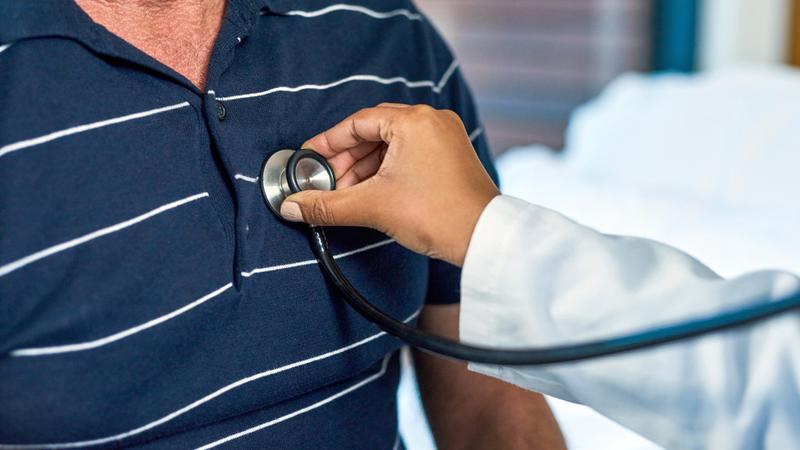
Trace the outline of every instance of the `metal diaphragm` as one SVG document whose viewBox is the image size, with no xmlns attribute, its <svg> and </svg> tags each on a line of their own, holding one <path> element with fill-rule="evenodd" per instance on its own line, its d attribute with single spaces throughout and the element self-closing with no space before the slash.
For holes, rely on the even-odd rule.
<svg viewBox="0 0 800 450">
<path fill-rule="evenodd" d="M 304 190 L 324 190 L 329 191 L 335 189 L 335 177 L 329 165 L 322 156 L 311 150 L 302 149 L 302 150 L 283 149 L 272 154 L 264 161 L 260 174 L 261 189 L 266 203 L 273 212 L 280 217 L 280 208 L 284 200 L 293 193 Z"/>
</svg>

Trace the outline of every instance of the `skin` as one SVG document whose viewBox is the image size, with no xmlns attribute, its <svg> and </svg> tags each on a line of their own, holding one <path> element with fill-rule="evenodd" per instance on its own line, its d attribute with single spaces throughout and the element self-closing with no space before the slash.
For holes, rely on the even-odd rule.
<svg viewBox="0 0 800 450">
<path fill-rule="evenodd" d="M 428 420 L 439 450 L 553 449 L 566 449 L 559 427 L 544 398 L 540 395 L 468 370 L 466 363 L 448 359 L 415 350 L 413 356 L 421 395 Z M 425 307 L 417 325 L 423 330 L 453 339 L 458 339 L 459 307 L 451 305 Z"/>
<path fill-rule="evenodd" d="M 471 236 L 480 215 L 487 205 L 499 192 L 479 160 L 459 117 L 451 111 L 437 110 L 425 105 L 382 104 L 377 107 L 361 110 L 328 130 L 307 141 L 303 147 L 313 149 L 328 159 L 337 177 L 337 191 L 304 191 L 288 197 L 280 212 L 287 219 L 321 225 L 342 225 L 370 227 L 386 233 L 402 245 L 416 252 L 462 266 Z"/>
<path fill-rule="evenodd" d="M 205 88 L 207 70 L 214 44 L 222 23 L 227 0 L 75 0 L 79 7 L 96 22 L 143 52 L 185 77 L 201 91 Z"/>
<path fill-rule="evenodd" d="M 415 362 L 422 399 L 439 449 L 565 449 L 559 429 L 547 405 L 541 396 L 468 371 L 465 364 L 446 360 L 428 355 L 415 354 Z M 200 90 L 205 89 L 207 69 L 214 43 L 220 28 L 225 8 L 225 0 L 76 0 L 77 4 L 95 21 L 150 56 L 187 78 Z M 458 333 L 458 305 L 424 307 L 419 319 L 422 327 L 431 332 L 456 337 Z M 355 151 L 357 158 L 344 155 L 334 160 L 345 183 L 354 184 L 361 180 L 361 170 L 370 171 L 369 161 L 379 160 L 372 151 L 379 147 L 376 141 Z M 466 219 L 477 218 L 480 209 L 473 207 L 465 215 Z M 352 171 L 341 171 L 350 161 Z M 469 235 L 465 228 L 460 234 Z M 486 201 L 486 194 L 478 196 Z"/>
</svg>

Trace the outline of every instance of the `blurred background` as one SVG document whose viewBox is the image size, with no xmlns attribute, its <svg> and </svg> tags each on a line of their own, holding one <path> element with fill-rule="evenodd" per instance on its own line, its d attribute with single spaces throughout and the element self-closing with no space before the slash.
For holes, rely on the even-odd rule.
<svg viewBox="0 0 800 450">
<path fill-rule="evenodd" d="M 540 143 L 556 149 L 562 148 L 569 115 L 577 107 L 597 95 L 611 80 L 626 72 L 702 71 L 746 63 L 768 64 L 798 62 L 797 28 L 791 23 L 792 11 L 797 11 L 797 0 L 416 0 L 417 4 L 437 26 L 452 46 L 474 91 L 494 150 L 499 153 L 513 146 Z"/>
<path fill-rule="evenodd" d="M 725 277 L 766 268 L 783 268 L 800 274 L 800 175 L 800 70 L 800 0 L 416 0 L 417 4 L 448 39 L 475 94 L 488 140 L 494 151 L 504 193 L 549 207 L 607 233 L 636 235 L 664 241 L 692 254 Z M 571 449 L 651 450 L 660 448 L 583 407 L 549 398 Z M 406 370 L 399 394 L 402 433 L 410 450 L 434 449 L 417 396 L 412 370 Z"/>
</svg>

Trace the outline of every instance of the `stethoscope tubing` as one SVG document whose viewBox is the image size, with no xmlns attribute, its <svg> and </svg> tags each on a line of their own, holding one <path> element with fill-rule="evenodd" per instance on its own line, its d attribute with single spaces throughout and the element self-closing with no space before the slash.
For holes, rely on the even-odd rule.
<svg viewBox="0 0 800 450">
<path fill-rule="evenodd" d="M 792 310 L 800 306 L 800 294 L 769 303 L 752 306 L 716 315 L 658 327 L 649 330 L 603 339 L 599 339 L 582 343 L 539 348 L 521 349 L 493 348 L 474 346 L 427 333 L 395 319 L 369 302 L 345 277 L 329 251 L 324 229 L 312 226 L 309 231 L 311 246 L 323 272 L 327 278 L 342 294 L 344 300 L 363 317 L 385 332 L 402 340 L 411 346 L 437 354 L 461 360 L 492 365 L 519 366 L 533 366 L 572 362 L 597 358 L 658 346 L 732 328 L 745 326 Z"/>
<path fill-rule="evenodd" d="M 394 318 L 367 300 L 349 281 L 339 267 L 330 251 L 324 229 L 317 226 L 309 226 L 309 236 L 313 252 L 326 278 L 341 293 L 344 300 L 359 314 L 385 332 L 416 348 L 447 357 L 478 363 L 509 366 L 534 366 L 565 363 L 592 359 L 659 346 L 712 333 L 749 325 L 800 308 L 800 292 L 780 300 L 758 304 L 714 315 L 656 327 L 651 329 L 613 337 L 598 339 L 581 343 L 522 349 L 510 348 L 491 348 L 467 344 L 428 333 Z M 289 159 L 286 169 L 286 178 L 292 192 L 298 192 L 300 188 L 295 176 L 297 163 L 304 158 L 312 158 L 324 165 L 333 183 L 335 178 L 329 166 L 323 157 L 310 150 L 299 150 Z"/>
</svg>

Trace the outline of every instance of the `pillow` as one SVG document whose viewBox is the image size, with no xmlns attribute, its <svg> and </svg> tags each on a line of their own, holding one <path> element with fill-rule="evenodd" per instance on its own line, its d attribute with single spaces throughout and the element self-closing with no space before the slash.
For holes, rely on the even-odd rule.
<svg viewBox="0 0 800 450">
<path fill-rule="evenodd" d="M 612 177 L 620 182 L 672 191 L 740 207 L 799 207 L 800 198 L 800 72 L 786 68 L 742 68 L 693 76 L 673 74 L 652 76 L 627 73 L 609 85 L 598 98 L 581 108 L 573 115 L 567 134 L 566 152 L 570 165 L 589 177 Z"/>
</svg>

